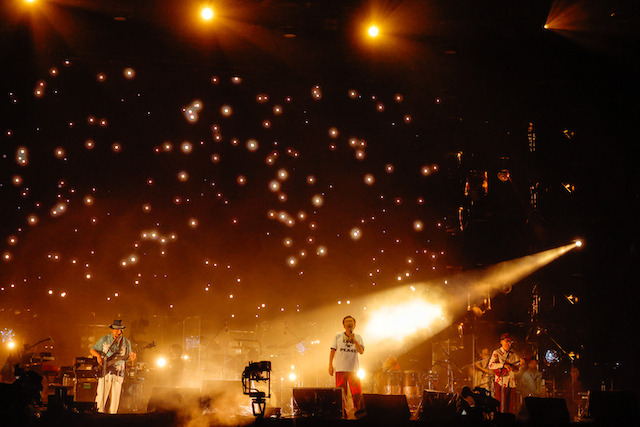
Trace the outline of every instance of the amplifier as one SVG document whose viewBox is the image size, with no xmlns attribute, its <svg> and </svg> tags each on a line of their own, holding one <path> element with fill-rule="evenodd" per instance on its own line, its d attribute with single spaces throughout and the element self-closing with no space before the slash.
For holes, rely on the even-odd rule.
<svg viewBox="0 0 640 427">
<path fill-rule="evenodd" d="M 74 402 L 94 402 L 97 394 L 97 385 L 98 381 L 94 378 L 77 378 L 75 386 L 75 391 Z"/>
</svg>

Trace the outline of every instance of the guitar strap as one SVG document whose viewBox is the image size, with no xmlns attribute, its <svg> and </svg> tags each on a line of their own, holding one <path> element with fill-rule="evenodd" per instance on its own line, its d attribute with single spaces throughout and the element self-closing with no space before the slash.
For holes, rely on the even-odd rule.
<svg viewBox="0 0 640 427">
<path fill-rule="evenodd" d="M 105 354 L 105 357 L 108 357 L 109 352 L 111 352 L 115 344 L 118 344 L 118 350 L 117 352 L 113 352 L 113 354 L 119 354 L 121 338 L 122 338 L 121 336 L 117 338 L 119 339 L 114 340 Z"/>
</svg>

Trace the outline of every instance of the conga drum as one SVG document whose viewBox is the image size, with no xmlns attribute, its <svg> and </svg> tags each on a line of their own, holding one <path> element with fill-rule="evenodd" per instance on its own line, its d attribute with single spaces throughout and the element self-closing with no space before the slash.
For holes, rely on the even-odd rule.
<svg viewBox="0 0 640 427">
<path fill-rule="evenodd" d="M 408 398 L 413 397 L 418 397 L 421 395 L 420 378 L 420 373 L 415 371 L 404 371 L 404 376 L 403 389 L 404 393 Z"/>
<path fill-rule="evenodd" d="M 382 373 L 382 377 L 383 391 L 385 395 L 401 395 L 403 391 L 403 372 L 399 371 L 390 371 Z"/>
</svg>

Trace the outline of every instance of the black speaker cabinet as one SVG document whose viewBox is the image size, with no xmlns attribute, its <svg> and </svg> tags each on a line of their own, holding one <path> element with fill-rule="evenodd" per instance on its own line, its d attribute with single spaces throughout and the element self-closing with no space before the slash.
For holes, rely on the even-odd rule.
<svg viewBox="0 0 640 427">
<path fill-rule="evenodd" d="M 313 417 L 334 420 L 343 418 L 343 392 L 341 388 L 292 388 L 293 412 L 294 417 Z"/>
<path fill-rule="evenodd" d="M 74 402 L 94 402 L 96 398 L 97 392 L 97 386 L 98 380 L 94 378 L 78 378 L 75 385 L 74 392 Z"/>
<path fill-rule="evenodd" d="M 411 416 L 406 395 L 392 395 L 370 394 L 363 394 L 367 416 L 367 421 L 379 424 L 395 425 L 408 422 Z"/>
<path fill-rule="evenodd" d="M 565 400 L 561 398 L 547 398 L 525 397 L 522 405 L 517 415 L 516 419 L 525 423 L 531 423 L 537 425 L 551 425 L 555 426 L 562 425 L 568 425 L 571 421 L 569 412 Z"/>
<path fill-rule="evenodd" d="M 588 415 L 601 425 L 638 425 L 640 419 L 638 402 L 633 392 L 629 391 L 593 391 L 589 393 L 588 408 Z"/>
<path fill-rule="evenodd" d="M 430 390 L 424 390 L 423 393 L 422 400 L 419 406 L 418 417 L 419 421 L 432 421 L 451 420 L 456 417 L 456 395 L 452 393 Z"/>
</svg>

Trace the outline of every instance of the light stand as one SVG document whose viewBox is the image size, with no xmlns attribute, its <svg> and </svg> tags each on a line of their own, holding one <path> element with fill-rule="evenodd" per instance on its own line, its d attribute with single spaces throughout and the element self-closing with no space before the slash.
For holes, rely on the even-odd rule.
<svg viewBox="0 0 640 427">
<path fill-rule="evenodd" d="M 252 397 L 252 411 L 254 416 L 258 418 L 263 418 L 265 413 L 266 406 L 266 402 L 265 398 L 270 398 L 271 389 L 270 385 L 271 361 L 262 361 L 260 362 L 250 362 L 248 366 L 244 369 L 242 376 L 243 394 Z M 257 383 L 265 381 L 268 390 L 268 394 L 257 389 Z"/>
</svg>

